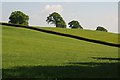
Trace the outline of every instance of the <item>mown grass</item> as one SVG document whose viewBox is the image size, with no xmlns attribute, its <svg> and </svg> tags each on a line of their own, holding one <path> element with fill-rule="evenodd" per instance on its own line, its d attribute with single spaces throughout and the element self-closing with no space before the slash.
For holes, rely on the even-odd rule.
<svg viewBox="0 0 120 80">
<path fill-rule="evenodd" d="M 2 59 L 3 65 L 3 78 L 9 77 L 20 78 L 20 77 L 39 78 L 43 77 L 46 78 L 65 77 L 91 77 L 101 77 L 101 75 L 104 77 L 116 77 L 117 67 L 116 69 L 116 64 L 114 65 L 117 61 L 101 60 L 97 60 L 90 58 L 93 57 L 102 57 L 117 58 L 118 56 L 118 48 L 116 47 L 112 47 L 104 45 L 78 40 L 66 37 L 50 34 L 32 30 L 21 28 L 7 26 L 3 26 L 2 33 L 3 34 L 2 39 L 2 48 L 3 52 L 2 56 L 3 60 Z M 83 63 L 88 63 L 87 65 L 81 64 Z M 69 31 L 66 28 L 66 32 Z M 54 30 L 56 29 L 50 28 Z M 79 64 L 74 64 L 75 63 L 77 63 Z M 96 63 L 97 64 L 94 64 L 92 63 Z M 98 64 L 98 63 L 100 63 L 102 64 Z M 112 65 L 111 66 L 111 67 L 108 66 Z M 72 32 L 74 31 L 73 29 Z M 69 64 L 72 63 L 73 63 L 73 64 Z"/>
<path fill-rule="evenodd" d="M 0 24 L 0 69 L 2 69 L 2 28 Z M 1 70 L 0 72 L 1 74 Z"/>
<path fill-rule="evenodd" d="M 37 27 L 42 29 L 49 30 L 59 32 L 67 34 L 70 34 L 82 37 L 90 39 L 98 40 L 107 42 L 112 43 L 118 44 L 119 43 L 118 38 L 119 34 L 107 32 L 99 31 L 92 30 L 88 30 L 84 29 L 85 30 L 79 29 L 64 29 L 58 28 L 54 28 L 50 27 L 52 28 L 48 27 L 47 28 L 45 27 Z"/>
</svg>

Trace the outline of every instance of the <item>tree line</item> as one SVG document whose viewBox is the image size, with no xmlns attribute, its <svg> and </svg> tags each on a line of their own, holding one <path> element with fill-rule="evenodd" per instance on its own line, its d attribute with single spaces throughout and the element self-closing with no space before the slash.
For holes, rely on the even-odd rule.
<svg viewBox="0 0 120 80">
<path fill-rule="evenodd" d="M 20 11 L 15 11 L 13 12 L 12 12 L 9 18 L 9 23 L 23 25 L 27 25 L 27 27 L 29 23 L 28 22 L 29 20 L 29 16 L 24 13 Z M 57 27 L 62 28 L 66 28 L 67 27 L 66 23 L 60 14 L 56 12 L 54 12 L 50 14 L 49 15 L 46 20 L 47 23 L 49 24 L 53 24 Z M 78 21 L 74 20 L 73 20 L 68 23 L 68 24 L 70 28 L 75 29 L 83 29 L 83 28 Z M 108 32 L 106 31 L 108 30 L 103 27 L 99 26 L 95 29 L 99 31 L 103 31 Z"/>
</svg>

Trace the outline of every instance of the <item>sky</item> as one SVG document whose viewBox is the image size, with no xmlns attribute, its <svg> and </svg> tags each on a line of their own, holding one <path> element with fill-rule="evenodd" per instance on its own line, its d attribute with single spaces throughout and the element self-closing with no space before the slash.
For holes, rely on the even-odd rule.
<svg viewBox="0 0 120 80">
<path fill-rule="evenodd" d="M 119 2 L 119 0 L 0 0 L 3 2 L 36 2 L 34 1 L 39 2 Z"/>
<path fill-rule="evenodd" d="M 30 19 L 29 20 L 29 25 L 45 27 L 51 27 L 55 26 L 51 24 L 47 24 L 46 19 L 46 18 L 50 13 L 54 12 L 58 12 L 62 16 L 66 23 L 71 22 L 69 21 L 75 20 L 79 21 L 79 22 L 84 29 L 86 29 L 95 30 L 98 26 L 102 26 L 104 27 L 110 32 L 118 33 L 118 2 L 109 2 L 106 0 L 106 2 L 94 2 L 94 0 L 93 0 L 90 2 L 84 2 L 81 0 L 81 2 L 80 2 L 76 0 L 76 2 L 73 2 L 73 0 L 64 2 L 55 2 L 55 0 L 49 0 L 48 2 L 44 0 L 45 1 L 41 0 L 41 2 L 36 2 L 30 2 L 34 0 L 32 0 L 28 2 L 24 2 L 24 1 L 19 2 L 12 0 L 11 2 L 6 0 L 2 1 L 2 20 L 0 21 L 7 22 L 10 20 L 8 19 L 11 13 L 11 12 L 16 11 L 21 11 L 28 15 Z"/>
</svg>

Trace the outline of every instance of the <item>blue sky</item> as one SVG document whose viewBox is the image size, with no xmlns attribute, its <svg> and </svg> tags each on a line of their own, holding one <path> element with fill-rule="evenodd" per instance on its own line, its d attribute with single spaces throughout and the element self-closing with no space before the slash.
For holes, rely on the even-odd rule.
<svg viewBox="0 0 120 80">
<path fill-rule="evenodd" d="M 69 22 L 72 20 L 77 20 L 82 25 L 84 29 L 89 29 L 94 30 L 98 27 L 96 26 L 102 26 L 106 28 L 110 32 L 118 33 L 118 3 L 116 2 L 44 2 L 11 2 L 3 1 L 2 4 L 2 21 L 8 22 L 9 21 L 8 17 L 9 17 L 12 11 L 20 10 L 21 11 L 30 16 L 29 24 L 31 25 L 42 26 L 53 26 L 55 25 L 47 24 L 46 21 L 45 22 L 47 16 L 51 13 L 55 11 L 61 14 L 67 24 Z M 53 1 L 55 0 L 51 0 Z"/>
</svg>

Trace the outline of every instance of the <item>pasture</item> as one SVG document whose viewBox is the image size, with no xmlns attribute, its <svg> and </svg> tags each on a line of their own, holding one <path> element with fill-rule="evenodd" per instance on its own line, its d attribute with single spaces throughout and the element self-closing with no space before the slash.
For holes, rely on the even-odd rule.
<svg viewBox="0 0 120 80">
<path fill-rule="evenodd" d="M 118 38 L 118 37 L 120 34 L 116 35 L 118 34 L 107 32 L 93 30 L 89 30 L 85 29 L 84 30 L 80 29 L 69 29 L 71 28 L 67 29 L 63 28 L 64 29 L 58 28 L 54 28 L 46 27 L 48 28 L 42 27 L 36 27 L 38 28 L 47 30 L 54 31 L 67 34 L 72 34 L 73 35 L 82 37 L 90 39 L 98 40 L 111 43 L 118 44 L 119 43 Z"/>
<path fill-rule="evenodd" d="M 2 55 L 3 61 L 2 59 L 3 78 L 95 78 L 93 77 L 100 78 L 100 77 L 107 78 L 114 78 L 118 77 L 118 61 L 114 60 L 100 60 L 94 59 L 91 57 L 101 57 L 114 58 L 118 58 L 118 47 L 113 47 L 100 44 L 93 43 L 62 36 L 46 33 L 28 29 L 22 28 L 13 27 L 9 26 L 4 26 L 3 24 L 2 29 L 2 51 L 3 51 Z M 118 43 L 118 34 L 108 33 L 96 31 L 86 30 L 78 30 L 76 29 L 72 30 L 68 29 L 50 28 L 43 28 L 46 29 L 51 30 L 59 32 L 67 33 L 94 39 L 102 40 L 108 42 L 106 41 L 113 43 Z"/>
</svg>

